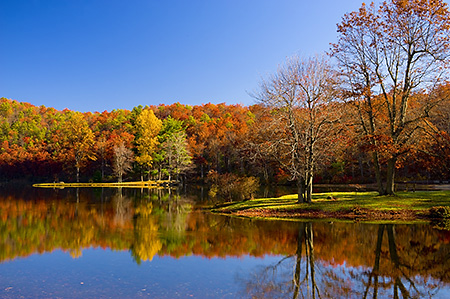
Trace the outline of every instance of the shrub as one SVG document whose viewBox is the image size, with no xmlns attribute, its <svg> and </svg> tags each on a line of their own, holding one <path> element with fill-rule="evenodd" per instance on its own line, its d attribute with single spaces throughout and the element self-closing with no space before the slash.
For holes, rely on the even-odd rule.
<svg viewBox="0 0 450 299">
<path fill-rule="evenodd" d="M 241 200 L 245 200 L 253 198 L 254 193 L 258 190 L 259 186 L 259 179 L 254 177 L 240 177 L 234 174 L 229 174 L 229 173 L 221 175 L 214 171 L 209 171 L 207 178 L 207 182 L 211 185 L 208 195 L 213 198 L 218 197 L 224 199 L 232 201 L 234 199 Z"/>
<path fill-rule="evenodd" d="M 430 217 L 435 218 L 450 218 L 450 207 L 442 206 L 436 206 L 438 207 L 433 207 L 429 209 Z"/>
</svg>

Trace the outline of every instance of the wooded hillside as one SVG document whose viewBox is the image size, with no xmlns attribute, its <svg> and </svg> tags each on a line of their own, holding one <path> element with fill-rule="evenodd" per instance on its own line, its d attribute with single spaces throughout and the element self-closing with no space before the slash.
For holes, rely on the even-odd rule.
<svg viewBox="0 0 450 299">
<path fill-rule="evenodd" d="M 35 181 L 75 181 L 79 172 L 82 181 L 116 181 L 121 172 L 125 180 L 134 180 L 148 175 L 152 178 L 185 177 L 192 179 L 203 179 L 211 169 L 220 174 L 229 173 L 244 175 L 259 176 L 262 182 L 285 182 L 292 179 L 279 159 L 283 157 L 274 146 L 274 135 L 290 134 L 282 127 L 275 124 L 281 108 L 270 108 L 261 104 L 246 107 L 239 105 L 213 104 L 209 103 L 199 106 L 190 106 L 178 104 L 143 107 L 135 107 L 132 111 L 124 110 L 84 113 L 67 110 L 59 111 L 49 107 L 37 106 L 4 98 L 0 98 L 0 176 L 2 180 L 17 179 L 27 179 Z M 444 86 L 437 95 L 445 99 L 424 121 L 424 125 L 411 141 L 402 158 L 397 161 L 398 180 L 428 180 L 449 179 L 450 135 L 450 104 L 446 96 L 448 87 Z M 323 153 L 326 157 L 318 167 L 315 181 L 325 183 L 374 182 L 370 153 L 375 149 L 366 136 L 361 134 L 356 124 L 355 103 L 341 102 L 332 109 L 341 109 L 342 118 L 339 123 L 340 130 Z M 379 140 L 378 149 L 388 157 L 392 149 L 389 137 L 381 134 L 373 137 Z M 421 101 L 429 97 L 425 94 L 415 94 L 413 105 L 421 105 Z M 144 113 L 148 117 L 142 126 Z M 155 123 L 154 127 L 153 132 L 147 129 Z M 383 121 L 383 115 L 378 115 L 379 121 Z"/>
</svg>

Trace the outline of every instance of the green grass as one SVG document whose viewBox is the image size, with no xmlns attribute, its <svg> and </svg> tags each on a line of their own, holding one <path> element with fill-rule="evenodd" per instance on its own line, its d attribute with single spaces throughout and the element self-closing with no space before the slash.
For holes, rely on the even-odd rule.
<svg viewBox="0 0 450 299">
<path fill-rule="evenodd" d="M 430 208 L 436 206 L 450 206 L 450 191 L 420 191 L 416 192 L 399 192 L 394 196 L 378 196 L 376 192 L 339 192 L 321 193 L 313 194 L 313 201 L 310 205 L 305 203 L 297 204 L 297 195 L 289 195 L 276 198 L 269 198 L 257 199 L 240 202 L 224 204 L 213 208 L 213 212 L 226 213 L 234 213 L 242 210 L 255 209 L 279 209 L 285 211 L 290 209 L 315 210 L 329 212 L 336 212 L 349 211 L 357 207 L 376 211 L 393 210 L 412 210 L 417 214 L 422 214 L 427 213 Z M 330 196 L 336 198 L 336 200 L 326 199 Z"/>
</svg>

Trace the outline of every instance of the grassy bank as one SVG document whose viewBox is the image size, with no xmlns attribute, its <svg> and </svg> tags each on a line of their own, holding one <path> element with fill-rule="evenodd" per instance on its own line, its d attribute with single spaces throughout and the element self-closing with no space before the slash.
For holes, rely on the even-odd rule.
<svg viewBox="0 0 450 299">
<path fill-rule="evenodd" d="M 430 210 L 439 206 L 450 208 L 450 191 L 419 191 L 417 192 L 400 192 L 393 196 L 377 196 L 377 192 L 344 192 L 318 193 L 313 195 L 313 201 L 310 205 L 305 203 L 301 204 L 297 204 L 297 195 L 289 195 L 276 198 L 269 198 L 257 199 L 240 202 L 223 204 L 216 206 L 212 209 L 213 212 L 260 218 L 315 218 L 338 219 L 365 220 L 407 220 L 430 219 Z"/>
<path fill-rule="evenodd" d="M 159 181 L 137 181 L 133 182 L 111 183 L 66 183 L 62 182 L 56 183 L 50 183 L 34 184 L 33 187 L 48 188 L 95 188 L 99 187 L 120 188 L 150 188 L 162 186 L 168 186 L 177 182 L 165 180 Z"/>
</svg>

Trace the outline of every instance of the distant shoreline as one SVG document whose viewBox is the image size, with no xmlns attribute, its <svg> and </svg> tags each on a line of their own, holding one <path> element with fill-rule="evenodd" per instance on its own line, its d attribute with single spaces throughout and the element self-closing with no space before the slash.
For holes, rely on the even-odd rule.
<svg viewBox="0 0 450 299">
<path fill-rule="evenodd" d="M 54 183 L 44 183 L 34 184 L 31 186 L 38 188 L 94 188 L 98 187 L 117 188 L 146 188 L 165 187 L 169 187 L 177 184 L 177 181 L 162 180 L 157 181 L 141 181 L 127 182 L 117 183 L 119 182 L 111 183 L 66 183 L 62 182 Z"/>
</svg>

